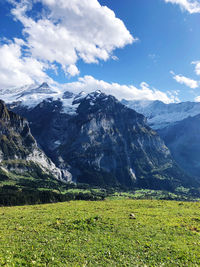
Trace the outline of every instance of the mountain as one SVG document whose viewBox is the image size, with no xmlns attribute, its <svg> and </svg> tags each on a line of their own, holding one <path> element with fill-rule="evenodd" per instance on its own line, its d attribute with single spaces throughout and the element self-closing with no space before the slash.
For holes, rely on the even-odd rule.
<svg viewBox="0 0 200 267">
<path fill-rule="evenodd" d="M 200 172 L 200 114 L 193 117 L 189 117 L 185 119 L 167 127 L 159 130 L 159 134 L 164 140 L 166 144 L 169 148 L 173 156 L 176 160 L 179 165 L 188 173 L 193 175 L 199 178 Z"/>
<path fill-rule="evenodd" d="M 188 176 L 184 174 L 173 160 L 168 149 L 155 131 L 152 130 L 147 124 L 144 116 L 125 106 L 112 96 L 103 94 L 99 90 L 89 94 L 83 92 L 76 94 L 67 91 L 62 93 L 59 98 L 51 97 L 47 97 L 39 103 L 35 105 L 29 105 L 30 101 L 25 102 L 21 101 L 15 102 L 9 105 L 10 109 L 26 117 L 30 123 L 31 130 L 39 145 L 57 166 L 59 168 L 69 169 L 73 176 L 73 180 L 77 182 L 103 186 L 114 186 L 119 185 L 129 187 L 151 188 L 172 190 L 179 185 L 188 185 L 193 183 Z M 28 97 L 32 99 L 33 95 Z"/>
<path fill-rule="evenodd" d="M 62 113 L 72 114 L 76 113 L 77 106 L 72 103 L 79 99 L 87 96 L 87 93 L 83 92 L 76 94 L 72 92 L 66 91 L 60 88 L 50 86 L 45 82 L 41 84 L 34 84 L 21 87 L 15 87 L 7 89 L 0 89 L 0 99 L 4 100 L 8 104 L 16 105 L 16 107 L 27 108 L 31 109 L 35 107 L 39 104 L 44 100 L 50 99 L 55 101 L 59 99 L 62 103 Z M 120 102 L 124 105 L 134 110 L 139 113 L 143 114 L 147 119 L 148 125 L 155 130 L 160 129 L 175 123 L 189 117 L 193 117 L 200 114 L 200 102 L 187 102 L 166 104 L 158 100 L 154 101 L 146 100 L 126 100 L 124 99 Z"/>
<path fill-rule="evenodd" d="M 4 102 L 0 100 L 0 166 L 1 172 L 4 172 L 5 174 L 14 173 L 18 175 L 26 173 L 32 174 L 37 172 L 39 176 L 43 174 L 49 175 L 52 178 L 64 181 L 65 180 L 70 180 L 70 174 L 66 170 L 62 170 L 58 169 L 52 161 L 45 155 L 43 151 L 39 149 L 36 142 L 31 133 L 27 120 L 12 112 L 8 110 Z"/>
<path fill-rule="evenodd" d="M 148 123 L 150 126 L 157 130 L 157 131 L 171 152 L 173 157 L 178 164 L 190 175 L 196 176 L 199 180 L 200 176 L 200 103 L 196 102 L 186 102 L 174 104 L 165 104 L 160 101 L 128 101 L 124 100 L 121 102 L 127 105 L 127 106 L 132 108 L 143 114 L 147 117 Z"/>
<path fill-rule="evenodd" d="M 23 105 L 27 107 L 31 108 L 35 106 L 41 102 L 44 99 L 51 97 L 59 98 L 61 93 L 60 90 L 59 91 L 57 87 L 51 87 L 46 83 L 45 82 L 41 84 L 33 84 L 20 87 L 15 87 L 7 89 L 0 89 L 0 99 L 5 100 L 6 104 L 15 102 L 23 106 Z"/>
<path fill-rule="evenodd" d="M 132 101 L 122 100 L 122 103 L 128 107 L 144 115 L 147 119 L 149 126 L 151 126 L 155 130 L 164 128 L 177 122 L 189 117 L 193 117 L 199 114 L 200 114 L 200 103 L 198 102 L 188 102 L 176 103 L 166 104 L 160 101 L 156 101 L 142 100 Z"/>
</svg>

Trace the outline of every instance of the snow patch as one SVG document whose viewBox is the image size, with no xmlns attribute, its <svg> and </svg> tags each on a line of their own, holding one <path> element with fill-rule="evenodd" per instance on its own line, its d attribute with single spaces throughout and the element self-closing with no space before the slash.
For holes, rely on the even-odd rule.
<svg viewBox="0 0 200 267">
<path fill-rule="evenodd" d="M 135 111 L 144 115 L 147 119 L 149 125 L 155 130 L 164 128 L 170 124 L 180 121 L 191 116 L 192 117 L 196 116 L 196 115 L 200 114 L 200 103 L 194 102 L 188 102 L 176 103 L 166 104 L 160 101 L 150 101 L 146 100 L 136 101 L 130 101 L 122 100 L 122 103 L 128 107 L 135 110 Z"/>
<path fill-rule="evenodd" d="M 137 179 L 135 173 L 131 167 L 129 170 L 131 175 L 134 180 L 136 180 Z"/>
<path fill-rule="evenodd" d="M 57 146 L 61 145 L 61 142 L 58 140 L 53 143 Z"/>
</svg>

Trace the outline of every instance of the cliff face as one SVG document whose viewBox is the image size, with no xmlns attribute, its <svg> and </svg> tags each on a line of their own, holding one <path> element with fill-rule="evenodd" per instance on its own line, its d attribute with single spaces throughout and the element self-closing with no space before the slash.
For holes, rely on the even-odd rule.
<svg viewBox="0 0 200 267">
<path fill-rule="evenodd" d="M 45 152 L 55 163 L 60 168 L 69 168 L 75 181 L 98 185 L 124 185 L 130 187 L 135 187 L 165 189 L 171 190 L 178 185 L 189 183 L 189 178 L 183 173 L 172 159 L 169 151 L 160 138 L 157 133 L 147 126 L 145 117 L 117 101 L 114 97 L 105 95 L 97 91 L 86 96 L 75 99 L 73 105 L 78 106 L 74 115 L 63 113 L 62 102 L 58 100 L 54 101 L 50 99 L 44 101 L 31 110 L 27 109 L 18 109 L 31 123 L 31 129 L 36 139 Z"/>
<path fill-rule="evenodd" d="M 59 170 L 55 165 L 38 147 L 36 142 L 31 133 L 27 120 L 12 112 L 8 110 L 4 102 L 0 100 L 0 167 L 8 171 L 19 173 L 30 172 L 30 173 L 39 168 L 42 172 L 48 174 L 52 177 L 62 180 L 67 180 L 71 178 L 70 174 L 64 171 Z"/>
</svg>

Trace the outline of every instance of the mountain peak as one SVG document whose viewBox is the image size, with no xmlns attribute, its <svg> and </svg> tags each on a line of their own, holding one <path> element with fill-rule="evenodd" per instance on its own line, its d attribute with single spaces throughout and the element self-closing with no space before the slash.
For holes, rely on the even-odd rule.
<svg viewBox="0 0 200 267">
<path fill-rule="evenodd" d="M 44 82 L 38 87 L 41 88 L 46 88 L 44 89 L 49 88 L 50 88 L 48 84 L 49 83 Z"/>
<path fill-rule="evenodd" d="M 77 104 L 81 102 L 81 100 L 85 98 L 87 94 L 83 91 L 82 91 L 74 97 L 73 105 L 76 104 Z"/>
<path fill-rule="evenodd" d="M 63 94 L 62 98 L 65 99 L 70 99 L 74 97 L 74 93 L 69 91 L 65 91 Z"/>
<path fill-rule="evenodd" d="M 95 90 L 97 91 L 94 91 L 90 93 L 86 96 L 86 99 L 95 99 L 106 95 L 99 90 Z"/>
</svg>

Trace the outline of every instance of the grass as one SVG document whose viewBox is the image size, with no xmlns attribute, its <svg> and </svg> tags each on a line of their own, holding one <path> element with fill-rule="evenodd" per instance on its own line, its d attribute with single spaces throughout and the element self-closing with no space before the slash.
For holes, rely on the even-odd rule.
<svg viewBox="0 0 200 267">
<path fill-rule="evenodd" d="M 97 202 L 75 201 L 62 203 L 30 206 L 12 207 L 0 207 L 0 265 L 3 266 L 200 266 L 200 203 L 196 202 L 181 202 L 154 200 L 127 200 L 108 200 Z M 130 219 L 130 214 L 134 212 L 136 219 Z"/>
</svg>

